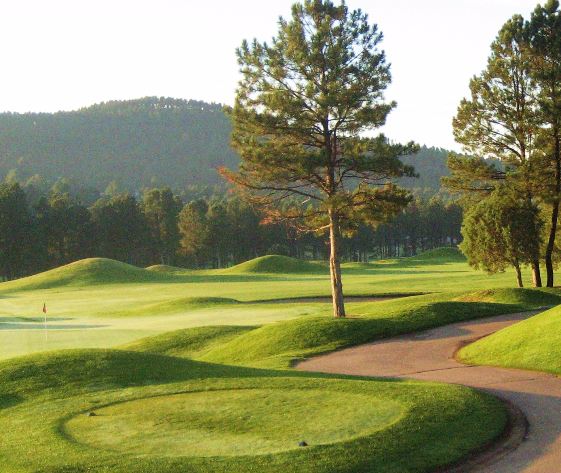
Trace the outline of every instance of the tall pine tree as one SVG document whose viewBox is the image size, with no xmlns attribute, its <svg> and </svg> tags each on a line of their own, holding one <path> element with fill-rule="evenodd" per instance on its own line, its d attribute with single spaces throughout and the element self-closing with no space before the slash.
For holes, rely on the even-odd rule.
<svg viewBox="0 0 561 473">
<path fill-rule="evenodd" d="M 383 93 L 392 78 L 384 53 L 378 48 L 383 36 L 361 10 L 350 11 L 344 2 L 338 5 L 328 0 L 308 0 L 293 5 L 291 19 L 279 19 L 279 31 L 271 43 L 244 42 L 237 52 L 242 76 L 231 115 L 233 122 L 232 142 L 242 159 L 239 172 L 222 169 L 223 174 L 242 189 L 267 212 L 271 219 L 304 222 L 308 229 L 328 231 L 330 242 L 330 267 L 334 317 L 345 317 L 340 261 L 342 232 L 356 228 L 359 222 L 377 223 L 396 213 L 408 203 L 410 198 L 406 192 L 388 183 L 394 178 L 413 175 L 413 169 L 403 165 L 399 158 L 414 152 L 414 144 L 402 145 L 389 143 L 385 136 L 365 137 L 363 133 L 383 126 L 395 103 L 385 101 Z M 297 205 L 282 205 L 283 201 L 295 198 L 299 198 Z"/>
</svg>

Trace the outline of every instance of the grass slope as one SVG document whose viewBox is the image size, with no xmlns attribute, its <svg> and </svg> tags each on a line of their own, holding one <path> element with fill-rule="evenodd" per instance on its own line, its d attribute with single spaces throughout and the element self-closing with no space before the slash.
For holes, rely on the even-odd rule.
<svg viewBox="0 0 561 473">
<path fill-rule="evenodd" d="M 259 257 L 232 267 L 222 271 L 222 273 L 229 274 L 264 273 L 271 273 L 275 274 L 282 273 L 324 273 L 328 272 L 327 265 L 320 263 L 307 261 L 279 255 L 266 255 L 268 256 Z"/>
<path fill-rule="evenodd" d="M 81 286 L 138 282 L 155 282 L 164 280 L 157 272 L 148 272 L 144 269 L 114 260 L 103 258 L 88 258 L 32 276 L 9 282 L 3 283 L 3 287 L 15 290 L 51 289 L 66 286 Z"/>
<path fill-rule="evenodd" d="M 131 347 L 136 350 L 166 353 L 170 344 L 179 351 L 183 339 L 188 346 L 192 336 L 196 338 L 197 353 L 191 353 L 195 357 L 207 361 L 273 368 L 286 368 L 296 360 L 331 351 L 405 333 L 418 331 L 463 320 L 535 309 L 547 305 L 561 304 L 561 296 L 558 292 L 526 289 L 503 289 L 476 292 L 458 295 L 427 295 L 380 302 L 353 304 L 353 316 L 345 319 L 335 319 L 328 315 L 301 318 L 269 324 L 253 329 L 239 329 L 235 336 L 229 336 L 216 343 L 215 333 L 221 333 L 222 328 L 214 331 L 196 330 L 184 330 L 140 341 Z"/>
<path fill-rule="evenodd" d="M 561 306 L 559 306 L 511 326 L 469 345 L 461 350 L 458 355 L 463 362 L 469 363 L 527 369 L 561 374 Z"/>
<path fill-rule="evenodd" d="M 436 466 L 458 459 L 480 444 L 498 435 L 506 421 L 503 407 L 494 398 L 462 387 L 416 382 L 377 381 L 251 369 L 204 363 L 177 357 L 117 350 L 76 350 L 29 356 L 0 363 L 0 428 L 4 434 L 0 446 L 0 470 L 7 473 L 134 472 L 169 473 L 180 471 L 224 473 L 228 472 L 299 473 L 376 472 L 399 473 L 432 471 Z M 311 446 L 300 449 L 297 444 L 304 439 Z M 94 417 L 85 416 L 91 410 L 99 414 Z"/>
<path fill-rule="evenodd" d="M 316 264 L 288 259 L 291 265 L 296 264 L 298 271 L 261 273 L 210 270 L 188 271 L 166 267 L 143 269 L 109 260 L 96 258 L 77 262 L 55 270 L 20 280 L 0 284 L 0 358 L 62 348 L 113 347 L 145 337 L 183 328 L 213 325 L 259 326 L 282 320 L 289 320 L 304 317 L 328 317 L 331 311 L 328 303 L 315 303 L 309 299 L 287 304 L 286 299 L 325 297 L 331 294 L 328 271 L 318 272 Z M 490 287 L 512 286 L 515 276 L 511 273 L 490 276 L 471 270 L 455 249 L 446 248 L 425 253 L 415 257 L 372 263 L 346 263 L 343 270 L 345 294 L 349 296 L 371 296 L 437 292 L 449 301 L 459 292 L 486 290 Z M 364 303 L 348 298 L 347 309 L 352 316 L 381 318 L 377 305 Z M 251 261 L 247 265 L 259 268 L 263 261 L 273 266 L 272 271 L 279 271 L 285 258 L 268 257 L 263 260 Z M 41 310 L 45 301 L 48 308 L 49 334 L 45 337 Z M 396 301 L 379 307 L 390 312 L 401 303 Z M 302 263 L 313 266 L 313 272 L 300 272 Z M 488 302 L 497 303 L 496 294 Z M 401 321 L 396 326 L 407 328 Z M 467 310 L 475 310 L 475 306 L 468 306 Z M 373 333 L 369 327 L 368 338 Z M 477 298 L 472 302 L 484 302 Z"/>
</svg>

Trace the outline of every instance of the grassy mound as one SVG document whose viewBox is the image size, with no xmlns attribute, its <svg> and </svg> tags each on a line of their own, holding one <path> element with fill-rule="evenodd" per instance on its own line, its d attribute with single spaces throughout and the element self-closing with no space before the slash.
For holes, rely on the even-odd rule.
<svg viewBox="0 0 561 473">
<path fill-rule="evenodd" d="M 542 371 L 561 374 L 561 305 L 524 321 L 518 323 L 495 333 L 463 348 L 458 354 L 460 359 L 465 363 L 510 367 Z"/>
<path fill-rule="evenodd" d="M 363 302 L 350 304 L 351 317 L 344 319 L 334 319 L 329 315 L 304 317 L 265 325 L 257 328 L 245 327 L 211 327 L 181 330 L 142 340 L 124 348 L 157 353 L 187 356 L 210 362 L 231 363 L 247 366 L 274 368 L 287 368 L 296 360 L 343 348 L 394 336 L 470 319 L 536 309 L 545 305 L 561 304 L 561 296 L 558 291 L 523 289 L 500 289 L 457 295 L 454 299 L 447 295 L 423 295 L 379 302 Z"/>
<path fill-rule="evenodd" d="M 146 268 L 144 268 L 148 271 L 149 271 L 157 273 L 170 274 L 177 274 L 188 273 L 189 271 L 188 269 L 167 265 L 160 264 L 158 265 L 153 265 Z"/>
<path fill-rule="evenodd" d="M 88 258 L 35 275 L 6 283 L 2 284 L 2 289 L 15 290 L 50 289 L 65 286 L 84 286 L 106 284 L 141 282 L 157 282 L 165 280 L 157 273 L 111 259 L 101 258 Z"/>
<path fill-rule="evenodd" d="M 224 270 L 224 273 L 242 274 L 247 273 L 326 273 L 328 268 L 320 263 L 311 262 L 297 259 L 285 256 L 275 255 L 269 255 L 267 256 L 259 257 Z"/>
<path fill-rule="evenodd" d="M 194 358 L 198 356 L 202 356 L 214 347 L 219 346 L 229 341 L 242 334 L 254 329 L 256 327 L 230 326 L 209 326 L 205 327 L 199 327 L 174 331 L 151 337 L 146 338 L 123 346 L 123 349 L 136 351 Z"/>
<path fill-rule="evenodd" d="M 439 465 L 453 461 L 499 434 L 506 423 L 505 413 L 500 403 L 490 396 L 462 387 L 425 383 L 364 380 L 260 370 L 208 364 L 175 357 L 118 350 L 82 350 L 56 352 L 0 362 L 0 428 L 3 433 L 0 449 L 0 471 L 8 473 L 61 473 L 74 472 L 124 473 L 137 472 L 168 473 L 183 471 L 197 473 L 247 471 L 270 473 L 342 473 L 351 471 L 404 472 L 430 471 Z M 310 445 L 306 448 L 297 447 L 302 439 Z"/>
<path fill-rule="evenodd" d="M 201 309 L 210 308 L 227 305 L 239 304 L 239 301 L 230 298 L 216 297 L 181 297 L 159 302 L 136 306 L 132 308 L 112 312 L 111 315 L 119 317 L 132 316 L 160 316 L 187 312 Z"/>
<path fill-rule="evenodd" d="M 501 289 L 494 289 L 478 291 L 460 296 L 455 299 L 459 301 L 492 302 L 520 305 L 525 307 L 536 308 L 553 306 L 561 304 L 561 294 L 559 290 L 554 288 L 527 289 L 511 288 L 503 288 Z"/>
<path fill-rule="evenodd" d="M 28 396 L 43 391 L 65 393 L 86 390 L 91 392 L 103 389 L 115 389 L 152 383 L 178 381 L 208 377 L 220 377 L 232 374 L 232 369 L 219 365 L 149 353 L 143 353 L 119 350 L 67 350 L 63 351 L 41 353 L 4 361 L 0 363 L 0 407 L 3 399 L 11 399 L 15 396 Z M 242 370 L 238 374 L 246 372 Z"/>
</svg>

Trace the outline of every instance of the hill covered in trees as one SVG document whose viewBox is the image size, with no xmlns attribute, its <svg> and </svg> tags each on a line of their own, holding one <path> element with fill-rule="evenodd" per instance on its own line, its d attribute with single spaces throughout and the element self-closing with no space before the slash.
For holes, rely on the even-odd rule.
<svg viewBox="0 0 561 473">
<path fill-rule="evenodd" d="M 126 189 L 135 190 L 148 185 L 163 184 L 178 188 L 197 183 L 212 185 L 221 181 L 215 170 L 218 166 L 237 166 L 238 158 L 229 145 L 230 123 L 219 104 L 163 98 L 149 97 L 137 100 L 106 102 L 75 111 L 53 113 L 0 114 L 0 174 L 5 175 L 15 169 L 20 180 L 38 174 L 50 181 L 62 176 L 102 189 L 115 180 Z"/>
<path fill-rule="evenodd" d="M 10 174 L 22 182 L 35 175 L 39 175 L 47 181 L 54 182 L 61 176 L 101 190 L 114 180 L 124 189 L 135 191 L 147 186 L 166 185 L 180 191 L 188 186 L 212 186 L 223 182 L 215 169 L 220 166 L 237 167 L 239 158 L 229 145 L 231 125 L 220 104 L 211 104 L 199 101 L 167 98 L 147 97 L 142 99 L 101 103 L 75 111 L 52 113 L 0 113 L 0 178 Z M 407 159 L 407 163 L 414 165 L 420 177 L 416 179 L 404 179 L 402 184 L 410 188 L 424 189 L 432 194 L 440 188 L 440 177 L 447 174 L 446 161 L 448 152 L 442 149 L 422 147 L 418 155 Z"/>
</svg>

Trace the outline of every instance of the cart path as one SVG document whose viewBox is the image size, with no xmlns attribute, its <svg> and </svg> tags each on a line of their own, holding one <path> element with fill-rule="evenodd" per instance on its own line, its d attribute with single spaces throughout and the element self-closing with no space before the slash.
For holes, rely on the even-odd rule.
<svg viewBox="0 0 561 473">
<path fill-rule="evenodd" d="M 453 357 L 459 347 L 538 313 L 526 312 L 458 323 L 422 332 L 367 344 L 317 357 L 298 363 L 297 370 L 366 376 L 378 376 L 411 378 L 421 380 L 460 384 L 485 390 L 516 405 L 527 417 L 529 424 L 528 436 L 518 448 L 484 467 L 465 471 L 504 473 L 555 473 L 561 471 L 561 378 L 550 374 L 520 370 L 482 366 L 471 366 L 460 364 Z"/>
</svg>

